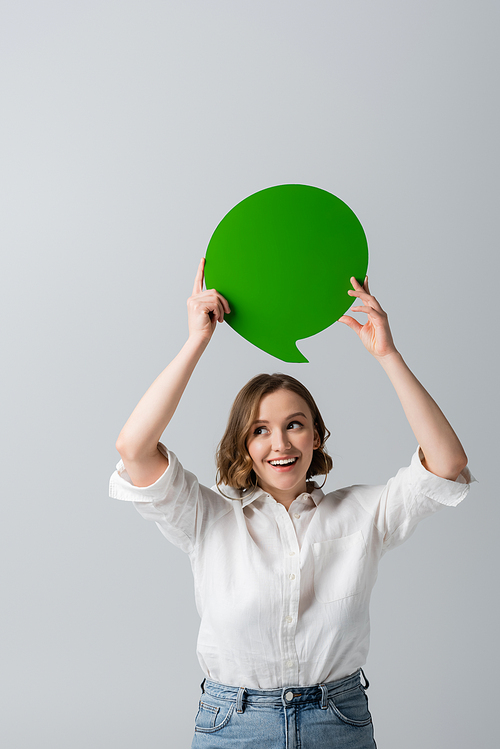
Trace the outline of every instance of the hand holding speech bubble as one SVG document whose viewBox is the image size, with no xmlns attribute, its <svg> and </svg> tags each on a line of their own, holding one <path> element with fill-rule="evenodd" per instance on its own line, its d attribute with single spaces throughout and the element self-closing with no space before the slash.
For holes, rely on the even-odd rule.
<svg viewBox="0 0 500 749">
<path fill-rule="evenodd" d="M 368 262 L 367 240 L 362 227 L 354 212 L 341 200 L 327 191 L 307 185 L 287 184 L 264 189 L 249 196 L 229 211 L 214 231 L 206 251 L 205 280 L 207 289 L 214 288 L 228 300 L 232 312 L 224 318 L 236 332 L 259 348 L 286 362 L 308 362 L 296 346 L 296 341 L 312 336 L 330 326 L 344 314 L 354 301 L 346 292 L 352 288 L 350 279 L 353 275 L 362 284 L 365 278 Z"/>
</svg>

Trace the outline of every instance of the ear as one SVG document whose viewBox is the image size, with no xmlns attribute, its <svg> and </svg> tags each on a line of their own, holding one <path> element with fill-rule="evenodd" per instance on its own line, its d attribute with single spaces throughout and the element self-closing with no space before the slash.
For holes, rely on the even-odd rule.
<svg viewBox="0 0 500 749">
<path fill-rule="evenodd" d="M 321 445 L 321 440 L 319 435 L 316 429 L 314 431 L 314 438 L 313 447 L 314 449 L 318 449 Z"/>
</svg>

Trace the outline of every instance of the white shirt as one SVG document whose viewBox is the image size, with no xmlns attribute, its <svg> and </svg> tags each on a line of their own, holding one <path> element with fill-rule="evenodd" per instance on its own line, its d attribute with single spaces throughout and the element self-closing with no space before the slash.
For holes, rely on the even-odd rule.
<svg viewBox="0 0 500 749">
<path fill-rule="evenodd" d="M 467 467 L 455 482 L 443 479 L 425 470 L 416 450 L 409 467 L 403 468 L 384 486 L 353 486 L 325 494 L 316 486 L 311 493 L 300 494 L 287 509 L 260 489 L 248 494 L 223 486 L 222 490 L 233 500 L 199 483 L 195 476 L 183 468 L 175 455 L 160 444 L 159 449 L 170 460 L 167 470 L 151 487 L 134 487 L 121 460 L 110 480 L 110 497 L 132 501 L 143 518 L 154 521 L 167 539 L 189 554 L 194 575 L 196 604 L 201 620 L 197 649 L 200 665 L 206 677 L 223 684 L 263 689 L 324 683 L 347 676 L 365 664 L 369 645 L 369 600 L 377 575 L 378 563 L 383 554 L 409 538 L 420 520 L 445 506 L 455 506 L 467 495 L 472 477 Z"/>
</svg>

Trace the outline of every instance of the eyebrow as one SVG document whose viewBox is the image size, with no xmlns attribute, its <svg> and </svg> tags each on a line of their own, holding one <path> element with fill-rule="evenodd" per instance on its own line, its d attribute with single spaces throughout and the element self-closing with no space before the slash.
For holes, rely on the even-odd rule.
<svg viewBox="0 0 500 749">
<path fill-rule="evenodd" d="M 301 416 L 307 419 L 307 416 L 302 412 L 296 412 L 292 414 L 288 416 L 287 416 L 285 420 L 287 421 L 291 419 L 296 416 Z M 270 423 L 266 420 L 264 420 L 258 419 L 253 422 L 253 424 L 260 423 L 266 423 L 264 424 Z"/>
</svg>

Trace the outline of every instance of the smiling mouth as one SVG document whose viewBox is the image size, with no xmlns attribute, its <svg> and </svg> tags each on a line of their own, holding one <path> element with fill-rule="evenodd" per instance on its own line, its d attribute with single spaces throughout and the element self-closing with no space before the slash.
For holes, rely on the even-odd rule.
<svg viewBox="0 0 500 749">
<path fill-rule="evenodd" d="M 298 459 L 299 458 L 296 457 L 292 458 L 280 459 L 268 461 L 269 464 L 274 467 L 289 466 L 294 465 L 297 461 Z"/>
</svg>

